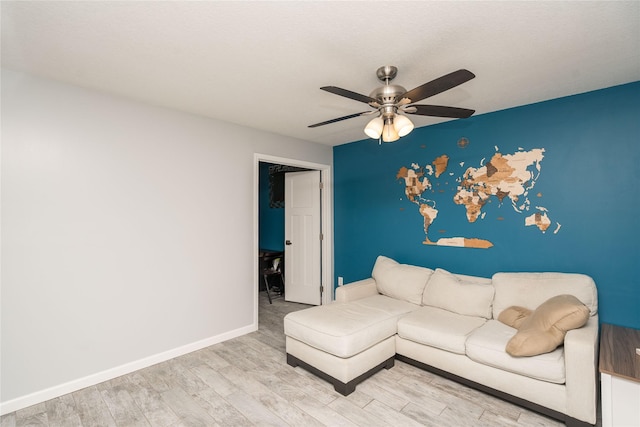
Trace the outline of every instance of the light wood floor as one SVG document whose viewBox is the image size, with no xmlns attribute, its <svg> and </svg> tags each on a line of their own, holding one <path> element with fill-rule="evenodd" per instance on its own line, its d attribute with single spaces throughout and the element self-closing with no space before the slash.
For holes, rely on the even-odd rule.
<svg viewBox="0 0 640 427">
<path fill-rule="evenodd" d="M 292 368 L 285 363 L 284 314 L 306 307 L 277 298 L 271 306 L 261 291 L 258 331 L 34 406 L 3 416 L 0 427 L 27 426 L 328 426 L 558 426 L 563 424 L 398 361 L 392 369 L 382 371 L 358 386 L 355 392 L 345 398 L 335 392 L 331 385 L 299 368 Z"/>
</svg>

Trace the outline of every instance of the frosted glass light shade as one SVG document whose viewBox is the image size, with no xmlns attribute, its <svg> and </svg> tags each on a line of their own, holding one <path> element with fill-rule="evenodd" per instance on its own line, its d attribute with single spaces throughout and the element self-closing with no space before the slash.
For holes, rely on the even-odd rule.
<svg viewBox="0 0 640 427">
<path fill-rule="evenodd" d="M 364 130 L 365 134 L 371 138 L 376 139 L 380 138 L 380 136 L 383 130 L 384 123 L 382 117 L 376 117 L 369 122 L 366 126 Z"/>
<path fill-rule="evenodd" d="M 394 119 L 394 127 L 400 137 L 403 137 L 409 134 L 414 128 L 414 126 L 410 119 L 403 115 L 397 114 Z"/>
<path fill-rule="evenodd" d="M 386 123 L 384 126 L 382 134 L 382 140 L 385 142 L 392 142 L 397 141 L 400 137 L 393 124 L 394 123 Z"/>
</svg>

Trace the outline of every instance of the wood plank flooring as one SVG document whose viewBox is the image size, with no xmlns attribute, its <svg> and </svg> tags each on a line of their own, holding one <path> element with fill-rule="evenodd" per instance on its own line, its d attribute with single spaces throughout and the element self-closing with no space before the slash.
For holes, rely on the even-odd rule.
<svg viewBox="0 0 640 427">
<path fill-rule="evenodd" d="M 261 291 L 259 314 L 259 331 L 206 348 L 64 396 L 5 415 L 0 420 L 0 427 L 29 426 L 128 426 L 158 426 L 163 427 L 196 426 L 396 426 L 561 426 L 558 422 L 398 361 L 392 369 L 382 371 L 357 386 L 356 391 L 347 397 L 337 394 L 331 385 L 301 369 L 288 366 L 285 361 L 285 342 L 283 332 L 283 318 L 285 314 L 307 307 L 276 298 L 271 306 Z"/>
</svg>

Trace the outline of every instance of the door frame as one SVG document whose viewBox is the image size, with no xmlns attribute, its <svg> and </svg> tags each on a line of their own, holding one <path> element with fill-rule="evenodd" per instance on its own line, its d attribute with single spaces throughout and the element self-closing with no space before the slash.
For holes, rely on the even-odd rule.
<svg viewBox="0 0 640 427">
<path fill-rule="evenodd" d="M 264 154 L 254 153 L 254 183 L 253 206 L 254 240 L 253 245 L 254 275 L 254 321 L 257 328 L 258 321 L 258 308 L 259 276 L 257 259 L 259 252 L 259 162 L 265 162 L 305 168 L 320 171 L 323 188 L 321 195 L 321 230 L 323 237 L 321 244 L 321 280 L 324 290 L 321 300 L 321 304 L 329 304 L 333 299 L 334 288 L 333 277 L 333 219 L 331 169 L 331 165 L 316 163 Z"/>
</svg>

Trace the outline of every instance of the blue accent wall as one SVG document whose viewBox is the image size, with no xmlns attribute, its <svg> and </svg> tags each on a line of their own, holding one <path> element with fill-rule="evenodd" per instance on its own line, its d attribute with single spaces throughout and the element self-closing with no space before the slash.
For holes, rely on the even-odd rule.
<svg viewBox="0 0 640 427">
<path fill-rule="evenodd" d="M 284 208 L 271 208 L 269 196 L 269 169 L 270 163 L 260 162 L 259 165 L 259 245 L 261 249 L 269 249 L 273 250 L 284 251 Z"/>
<path fill-rule="evenodd" d="M 382 254 L 401 262 L 434 268 L 441 267 L 452 272 L 489 277 L 497 271 L 554 271 L 583 273 L 593 277 L 598 288 L 601 321 L 640 329 L 640 147 L 640 81 L 606 89 L 420 128 L 395 143 L 379 145 L 378 141 L 369 139 L 334 147 L 335 275 L 344 277 L 345 283 L 369 277 L 376 257 Z M 495 197 L 481 209 L 486 216 L 472 223 L 466 220 L 465 207 L 452 202 L 458 183 L 454 180 L 469 167 L 480 167 L 480 159 L 488 162 L 496 151 L 505 154 L 541 148 L 545 149 L 539 177 L 529 196 L 531 203 L 530 212 L 516 213 L 507 199 L 500 203 Z M 436 179 L 429 177 L 433 184 L 434 198 L 440 197 L 438 216 L 429 229 L 431 239 L 456 236 L 475 237 L 491 241 L 494 246 L 488 249 L 449 247 L 426 245 L 423 220 L 417 205 L 406 199 L 404 180 L 395 178 L 402 166 L 409 168 L 414 163 L 424 166 L 443 154 L 450 156 L 447 172 Z M 524 219 L 535 211 L 535 205 L 547 208 L 552 224 L 544 234 L 536 226 L 524 226 Z M 462 149 L 457 142 L 465 137 L 470 143 Z"/>
</svg>

